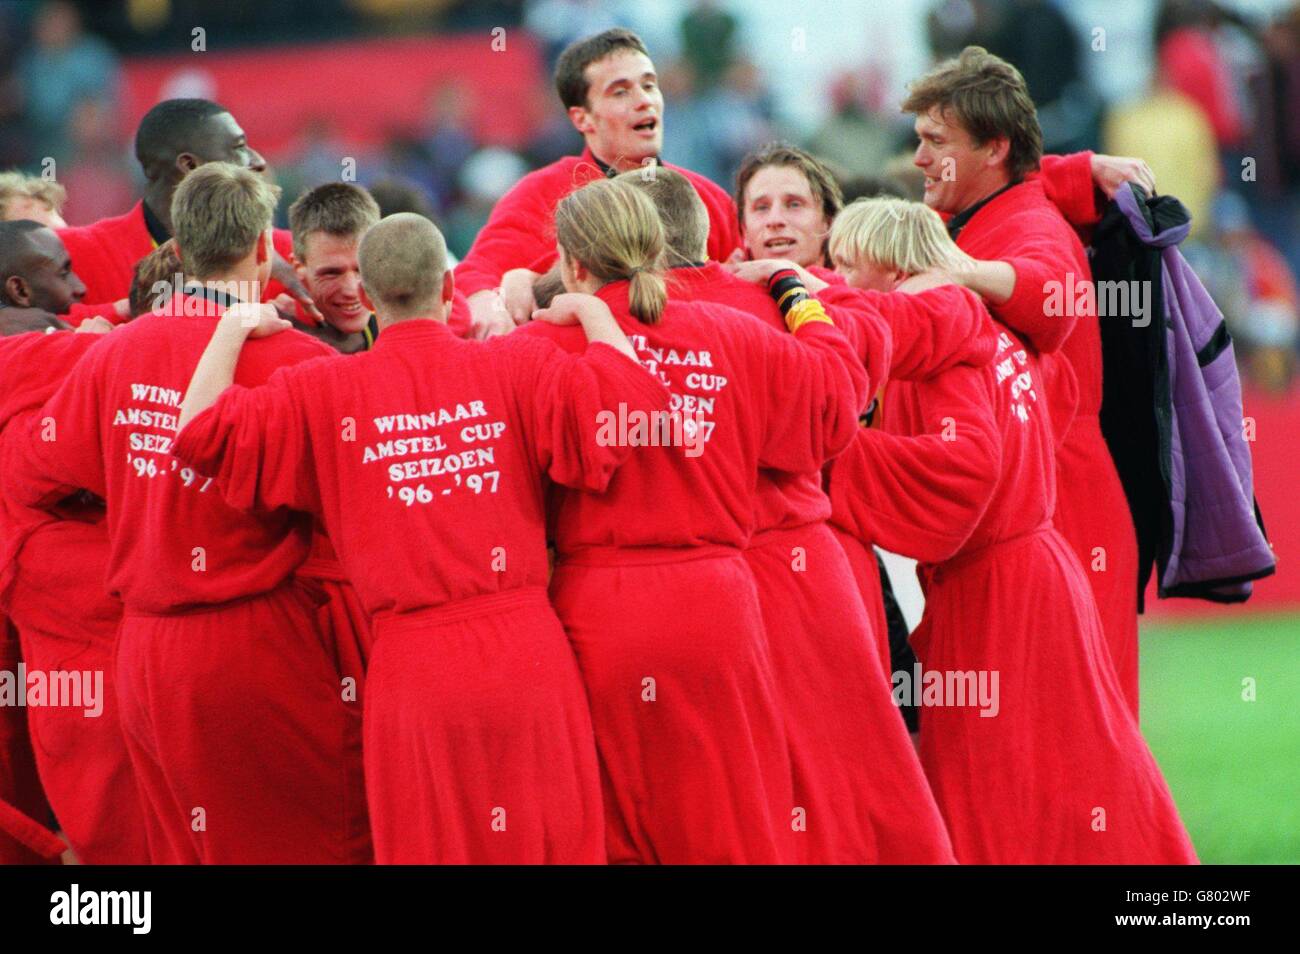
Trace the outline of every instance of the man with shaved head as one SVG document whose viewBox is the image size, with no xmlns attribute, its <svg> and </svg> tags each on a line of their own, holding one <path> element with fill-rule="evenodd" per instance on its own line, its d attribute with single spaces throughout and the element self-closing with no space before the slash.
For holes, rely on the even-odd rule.
<svg viewBox="0 0 1300 954">
<path fill-rule="evenodd" d="M 413 213 L 399 213 L 385 219 L 382 228 L 373 228 L 362 241 L 359 254 L 363 283 L 380 316 L 381 327 L 396 321 L 427 314 L 435 301 L 450 303 L 453 287 L 452 275 L 447 269 L 447 249 L 442 235 L 430 220 Z"/>
<path fill-rule="evenodd" d="M 598 441 L 598 420 L 621 405 L 634 416 L 666 407 L 667 390 L 642 367 L 607 306 L 592 296 L 563 296 L 588 337 L 587 351 L 575 356 L 535 337 L 509 334 L 481 343 L 458 339 L 445 323 L 455 291 L 442 236 L 429 220 L 406 212 L 383 219 L 364 236 L 359 251 L 362 284 L 377 313 L 380 333 L 372 350 L 286 369 L 261 388 L 231 387 L 232 371 L 256 316 L 230 312 L 215 331 L 182 403 L 175 456 L 215 479 L 223 497 L 238 509 L 307 511 L 319 518 L 374 625 L 375 643 L 367 678 L 364 730 L 365 776 L 376 854 L 380 863 L 602 863 L 605 859 L 599 774 L 587 701 L 565 633 L 549 602 L 543 481 L 600 493 L 631 449 Z"/>
<path fill-rule="evenodd" d="M 135 264 L 173 235 L 170 206 L 177 187 L 190 172 L 208 162 L 225 162 L 264 175 L 267 162 L 248 142 L 244 131 L 226 108 L 206 99 L 171 99 L 156 104 L 143 118 L 136 132 L 135 153 L 146 181 L 142 200 L 123 216 L 104 219 L 90 225 L 59 230 L 60 234 L 77 263 L 86 285 L 85 301 L 71 308 L 69 319 L 74 325 L 91 315 L 99 315 L 115 323 L 129 319 L 129 294 Z M 272 279 L 264 289 L 264 301 L 288 292 L 314 317 L 317 313 L 309 295 L 289 264 L 292 253 L 292 238 L 287 230 L 275 229 Z"/>
</svg>

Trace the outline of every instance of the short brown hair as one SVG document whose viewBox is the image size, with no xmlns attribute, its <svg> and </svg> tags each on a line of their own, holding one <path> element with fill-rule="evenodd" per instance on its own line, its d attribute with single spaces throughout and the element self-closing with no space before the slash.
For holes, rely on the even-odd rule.
<svg viewBox="0 0 1300 954">
<path fill-rule="evenodd" d="M 566 109 L 576 106 L 586 107 L 588 103 L 589 84 L 584 72 L 588 66 L 619 50 L 632 50 L 649 56 L 647 48 L 637 34 L 625 28 L 612 28 L 603 32 L 577 40 L 564 49 L 557 61 L 555 69 L 555 84 L 560 100 Z"/>
<path fill-rule="evenodd" d="M 323 232 L 341 238 L 359 238 L 381 219 L 379 205 L 367 190 L 355 184 L 340 182 L 331 182 L 313 188 L 299 196 L 289 208 L 288 216 L 293 238 L 294 255 L 301 261 L 305 258 L 306 239 L 313 232 Z"/>
<path fill-rule="evenodd" d="M 843 206 L 842 190 L 836 177 L 826 164 L 806 151 L 786 142 L 773 142 L 754 150 L 744 157 L 737 172 L 735 199 L 740 221 L 743 225 L 745 213 L 745 191 L 749 182 L 761 169 L 771 166 L 795 168 L 802 172 L 809 185 L 813 198 L 820 203 L 828 220 L 833 220 Z"/>
<path fill-rule="evenodd" d="M 800 171 L 808 183 L 813 199 L 819 203 L 828 222 L 833 222 L 843 206 L 843 194 L 839 181 L 828 165 L 806 151 L 786 142 L 772 142 L 744 156 L 737 173 L 735 199 L 740 223 L 743 228 L 745 217 L 745 193 L 749 182 L 761 169 L 772 166 L 794 168 Z M 825 242 L 823 242 L 823 256 L 827 255 Z"/>
<path fill-rule="evenodd" d="M 1022 75 L 1013 65 L 977 46 L 968 46 L 955 58 L 943 62 L 910 85 L 908 94 L 901 111 L 921 115 L 937 107 L 943 115 L 951 112 L 979 147 L 993 139 L 1005 137 L 1010 142 L 1006 164 L 1013 181 L 1038 168 L 1042 154 L 1042 135 L 1035 108 Z"/>
<path fill-rule="evenodd" d="M 386 321 L 426 316 L 432 311 L 442 292 L 444 276 L 447 270 L 447 251 L 443 235 L 429 219 L 414 213 L 398 213 L 382 219 L 364 234 L 358 253 L 362 283 L 367 295 Z"/>
<path fill-rule="evenodd" d="M 28 176 L 16 170 L 11 170 L 0 173 L 0 221 L 6 217 L 6 210 L 9 200 L 13 198 L 30 198 L 43 203 L 56 213 L 61 213 L 62 207 L 66 199 L 66 189 L 56 181 L 37 176 Z"/>
<path fill-rule="evenodd" d="M 281 191 L 253 171 L 223 162 L 208 162 L 186 175 L 177 188 L 172 200 L 171 211 L 174 235 L 185 274 L 193 279 L 204 280 L 226 271 L 249 254 L 261 234 L 271 227 L 273 214 Z"/>
<path fill-rule="evenodd" d="M 568 257 L 582 263 L 594 278 L 604 283 L 629 280 L 629 311 L 640 321 L 653 325 L 660 319 L 666 300 L 666 288 L 662 270 L 665 245 L 664 229 L 653 203 L 645 193 L 625 182 L 600 178 L 569 194 L 558 204 L 555 217 L 557 241 Z"/>
<path fill-rule="evenodd" d="M 669 251 L 687 262 L 699 261 L 706 253 L 710 226 L 707 210 L 694 187 L 682 174 L 664 167 L 650 165 L 621 174 L 615 178 L 639 189 L 651 198 L 662 222 Z"/>
</svg>

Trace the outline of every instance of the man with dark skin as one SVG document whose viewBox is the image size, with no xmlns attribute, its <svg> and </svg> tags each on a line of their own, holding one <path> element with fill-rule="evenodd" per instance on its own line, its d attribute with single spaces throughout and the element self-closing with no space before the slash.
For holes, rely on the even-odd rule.
<svg viewBox="0 0 1300 954">
<path fill-rule="evenodd" d="M 103 220 L 88 226 L 60 230 L 60 234 L 81 270 L 87 288 L 85 303 L 72 308 L 68 319 L 75 325 L 89 315 L 99 315 L 115 323 L 129 318 L 128 296 L 135 263 L 172 235 L 170 204 L 177 186 L 189 172 L 208 162 L 226 162 L 264 175 L 267 166 L 264 157 L 249 145 L 247 136 L 230 112 L 216 102 L 200 99 L 172 99 L 156 104 L 142 119 L 136 133 L 135 152 L 146 181 L 141 202 L 123 216 Z M 276 251 L 273 257 L 272 280 L 265 291 L 267 301 L 287 291 L 313 316 L 317 315 L 309 295 L 289 262 L 292 242 L 288 231 L 275 230 Z"/>
<path fill-rule="evenodd" d="M 113 709 L 108 719 L 67 718 L 65 708 L 45 707 L 33 715 L 17 707 L 0 707 L 0 802 L 0 853 L 0 864 L 56 859 L 63 844 L 43 831 L 47 800 L 58 816 L 64 835 L 84 863 L 139 863 L 147 859 L 143 837 L 134 821 L 135 787 Z M 59 519 L 5 507 L 2 521 L 7 576 L 0 625 L 0 669 L 12 669 L 21 659 L 35 671 L 68 656 L 66 647 L 78 641 L 87 648 L 77 658 L 92 671 L 105 669 L 112 660 L 112 636 L 119 614 L 99 585 L 107 542 L 102 525 L 103 503 L 80 497 L 67 501 Z M 97 337 L 113 328 L 104 317 L 83 320 L 74 334 L 62 333 L 69 326 L 57 317 L 81 300 L 86 290 L 64 245 L 54 230 L 35 220 L 0 221 L 0 388 L 0 433 L 22 428 Z M 58 760 L 30 740 L 61 738 Z M 29 850 L 15 852 L 14 837 Z"/>
<path fill-rule="evenodd" d="M 69 326 L 56 316 L 67 312 L 85 295 L 85 286 L 72 268 L 71 257 L 56 232 L 30 219 L 0 223 L 0 336 L 36 331 L 65 329 Z"/>
</svg>

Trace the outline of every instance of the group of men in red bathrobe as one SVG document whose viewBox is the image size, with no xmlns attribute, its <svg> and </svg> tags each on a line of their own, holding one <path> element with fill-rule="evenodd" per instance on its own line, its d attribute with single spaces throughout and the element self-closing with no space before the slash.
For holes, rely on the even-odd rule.
<svg viewBox="0 0 1300 954">
<path fill-rule="evenodd" d="M 324 185 L 294 204 L 291 233 L 268 228 L 277 192 L 256 182 L 266 166 L 227 111 L 203 100 L 168 100 L 145 116 L 136 139 L 146 195 L 128 214 L 83 228 L 0 232 L 0 307 L 61 314 L 77 330 L 0 341 L 2 663 L 106 673 L 103 721 L 46 707 L 0 710 L 0 861 L 52 860 L 61 845 L 42 826 L 50 810 L 84 862 L 734 862 L 1187 861 L 1195 857 L 1136 728 L 1136 555 L 1127 507 L 1096 423 L 1102 377 L 1096 311 L 1085 299 L 1062 315 L 1045 306 L 1055 282 L 1072 288 L 1089 274 L 1077 229 L 1096 221 L 1099 197 L 1131 178 L 1151 186 L 1144 163 L 1087 154 L 1040 158 L 1032 109 L 1015 70 L 978 50 L 920 80 L 911 96 L 927 198 L 964 254 L 939 283 L 870 292 L 830 270 L 828 235 L 837 206 L 810 157 L 761 159 L 743 174 L 736 201 L 708 179 L 659 163 L 664 105 L 651 59 L 636 35 L 616 29 L 574 43 L 557 65 L 557 91 L 587 148 L 523 178 L 500 202 L 464 260 L 447 276 L 441 236 L 409 215 L 382 221 L 358 186 Z M 1045 583 L 1038 624 L 1078 629 L 1070 683 L 1091 718 L 1047 771 L 1064 788 L 1090 763 L 1102 781 L 1068 801 L 1087 815 L 1076 832 L 1000 773 L 998 759 L 1041 728 L 1043 686 L 991 736 L 946 708 L 921 730 L 919 760 L 890 699 L 890 663 L 873 545 L 920 559 L 928 597 L 940 593 L 916 637 L 928 669 L 973 668 L 958 633 L 962 613 L 1017 632 L 1028 611 L 986 587 L 990 572 L 1017 586 L 1015 550 L 1034 544 L 1062 568 Z M 568 195 L 616 176 L 649 194 L 664 222 L 669 299 L 653 323 L 642 319 L 641 267 L 545 309 L 550 294 L 601 273 L 595 262 L 557 256 L 557 208 Z M 693 454 L 598 440 L 601 413 L 650 414 L 670 407 L 697 440 Z M 995 77 L 1023 120 L 979 142 L 964 124 L 970 72 Z M 129 291 L 165 251 L 185 262 L 184 280 L 130 322 Z M 1006 667 L 1024 647 L 994 644 L 974 651 L 984 668 Z M 1093 732 L 1127 741 L 1067 771 Z M 1016 813 L 1042 819 L 1043 845 L 1002 824 Z M 244 247 L 213 231 L 214 219 L 246 225 Z M 699 645 L 698 614 L 715 614 L 716 645 Z M 260 298 L 313 333 L 288 333 Z M 872 401 L 877 427 L 845 429 Z M 645 679 L 649 659 L 671 667 L 672 678 Z M 359 225 L 312 230 L 344 211 Z M 1007 420 L 1043 414 L 1032 436 Z"/>
</svg>

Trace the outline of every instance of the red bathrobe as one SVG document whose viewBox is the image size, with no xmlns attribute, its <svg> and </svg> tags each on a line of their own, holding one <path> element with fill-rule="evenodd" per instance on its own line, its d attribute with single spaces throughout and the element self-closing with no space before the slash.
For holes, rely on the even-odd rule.
<svg viewBox="0 0 1300 954">
<path fill-rule="evenodd" d="M 89 317 L 101 316 L 115 323 L 123 321 L 113 308 L 116 302 L 127 297 L 130 291 L 135 265 L 157 247 L 146 225 L 142 199 L 124 215 L 103 219 L 89 225 L 68 227 L 57 230 L 69 253 L 73 269 L 86 285 L 86 293 L 81 303 L 73 305 L 66 319 L 75 326 Z M 274 246 L 286 261 L 292 257 L 292 234 L 288 230 L 274 229 Z M 272 279 L 264 290 L 263 300 L 269 300 L 286 291 L 282 284 Z"/>
<path fill-rule="evenodd" d="M 515 268 L 529 268 L 539 272 L 546 272 L 557 259 L 554 214 L 560 200 L 576 189 L 605 175 L 588 148 L 579 156 L 565 157 L 525 176 L 500 199 L 466 255 L 455 268 L 456 287 L 466 295 L 497 287 L 504 273 Z M 689 179 L 705 205 L 710 221 L 708 251 L 711 258 L 724 261 L 740 244 L 737 210 L 729 194 L 708 179 L 688 170 L 664 164 Z"/>
<path fill-rule="evenodd" d="M 642 446 L 614 478 L 606 495 L 557 490 L 554 530 L 557 560 L 550 591 L 577 655 L 589 696 L 603 774 L 609 857 L 612 862 L 710 863 L 798 861 L 792 829 L 830 823 L 794 800 L 785 719 L 753 575 L 742 554 L 754 527 L 754 496 L 759 465 L 792 475 L 813 471 L 851 439 L 866 390 L 866 375 L 842 332 L 822 322 L 805 325 L 793 338 L 736 309 L 670 299 L 658 325 L 643 325 L 629 316 L 625 281 L 600 290 L 647 367 L 669 386 L 675 427 L 652 431 L 660 446 Z M 582 345 L 577 330 L 534 323 L 516 333 L 545 335 L 573 349 Z M 652 433 L 628 415 L 626 433 L 610 434 L 613 439 L 639 441 Z M 682 446 L 687 435 L 703 435 L 703 442 Z M 823 573 L 814 553 L 809 573 Z"/>
<path fill-rule="evenodd" d="M 1100 332 L 1087 259 L 1079 239 L 1043 191 L 1050 181 L 1052 196 L 1076 217 L 1092 206 L 1092 184 L 1083 173 L 1087 153 L 1049 163 L 1043 174 L 1011 188 L 981 207 L 960 232 L 956 244 L 975 258 L 1004 260 L 1016 267 L 1017 279 L 1012 298 L 992 310 L 999 320 L 1025 336 L 1041 353 L 1057 352 L 1070 362 L 1079 389 L 1076 417 L 1057 455 L 1060 492 L 1054 523 L 1076 552 L 1093 590 L 1120 682 L 1134 714 L 1138 712 L 1137 549 L 1135 534 L 1125 495 L 1099 425 L 1102 385 Z"/>
<path fill-rule="evenodd" d="M 831 501 L 870 540 L 921 561 L 927 611 L 912 638 L 922 671 L 920 680 L 895 677 L 896 693 L 918 692 L 923 705 L 920 755 L 961 863 L 1185 863 L 1196 859 L 1168 790 L 1123 696 L 1082 567 L 1051 521 L 1055 494 L 1054 433 L 1047 397 L 1032 349 L 990 322 L 999 347 L 991 365 L 959 365 L 925 378 L 892 381 L 885 399 L 883 428 L 861 431 L 853 447 L 833 464 Z M 896 363 L 924 366 L 926 342 L 918 338 L 911 344 L 895 340 Z M 983 310 L 971 295 L 967 308 Z"/>
<path fill-rule="evenodd" d="M 928 375 L 962 363 L 981 365 L 991 360 L 995 345 L 991 337 L 979 335 L 986 319 L 969 307 L 969 293 L 955 286 L 944 286 L 913 295 L 895 292 L 885 293 L 851 288 L 840 281 L 817 295 L 826 307 L 850 314 L 865 309 L 868 315 L 883 314 L 891 336 L 905 345 L 895 360 L 891 353 L 887 378 L 878 394 L 882 399 L 888 391 L 888 380 Z M 842 509 L 831 514 L 830 526 L 845 552 L 878 637 L 876 644 L 884 673 L 893 675 L 879 564 L 870 540 Z M 847 325 L 852 333 L 869 326 L 860 320 Z M 859 350 L 864 346 L 858 335 Z"/>
<path fill-rule="evenodd" d="M 607 407 L 657 410 L 668 400 L 664 388 L 626 357 L 600 343 L 573 357 L 551 344 L 514 335 L 482 343 L 459 340 L 442 322 L 409 320 L 386 327 L 369 353 L 288 369 L 262 388 L 229 390 L 184 430 L 175 451 L 197 468 L 215 474 L 226 498 L 239 508 L 289 508 L 318 514 L 374 626 L 375 642 L 365 683 L 366 771 L 377 857 L 382 863 L 600 863 L 605 859 L 598 770 L 589 713 L 573 656 L 545 592 L 547 573 L 542 477 L 598 494 L 631 448 L 598 442 L 597 417 Z"/>
<path fill-rule="evenodd" d="M 344 700 L 334 651 L 317 625 L 318 596 L 291 578 L 309 551 L 310 521 L 280 511 L 249 516 L 228 507 L 208 479 L 171 456 L 180 401 L 223 308 L 210 302 L 176 296 L 167 314 L 143 316 L 96 343 L 33 421 L 25 441 L 6 442 L 3 478 L 17 503 L 39 506 L 84 487 L 107 501 L 109 540 L 107 589 L 125 604 L 116 660 L 122 723 L 143 800 L 151 859 L 158 863 L 360 863 L 371 858 L 361 773 L 360 717 Z M 248 343 L 235 374 L 239 383 L 260 384 L 278 367 L 334 352 L 296 331 Z M 55 439 L 42 441 L 41 420 L 55 429 Z"/>
<path fill-rule="evenodd" d="M 0 707 L 0 865 L 41 864 L 56 864 L 65 845 L 45 827 L 50 810 L 40 782 L 28 729 L 27 710 L 16 706 Z M 18 633 L 7 618 L 0 617 L 0 672 L 16 674 L 22 657 Z"/>
<path fill-rule="evenodd" d="M 798 859 L 811 863 L 928 863 L 953 861 L 951 845 L 903 723 L 898 719 L 876 646 L 885 644 L 884 634 L 874 629 L 853 577 L 853 569 L 827 523 L 831 510 L 818 468 L 793 475 L 760 468 L 755 503 L 755 531 L 744 553 L 757 585 L 790 752 L 795 802 L 805 810 L 799 827 L 785 826 Z M 785 322 L 771 297 L 760 286 L 737 279 L 716 263 L 671 271 L 670 296 L 734 306 L 783 331 Z M 870 303 L 852 302 L 845 308 L 828 307 L 829 314 L 857 345 L 858 355 L 874 385 L 888 365 L 891 342 L 886 321 Z M 892 295 L 906 306 L 922 307 L 932 298 L 942 308 L 943 296 L 937 291 L 918 296 Z"/>
<path fill-rule="evenodd" d="M 98 702 L 99 715 L 88 716 L 83 706 L 36 706 L 27 713 L 37 767 L 46 795 L 68 840 L 81 862 L 89 864 L 137 864 L 149 861 L 138 792 L 119 719 L 114 657 L 122 607 L 103 587 L 109 546 L 102 503 L 71 500 L 58 507 L 61 520 L 46 512 L 26 509 L 7 499 L 0 503 L 0 601 L 17 629 L 28 671 L 102 673 L 102 697 Z M 0 380 L 4 381 L 4 396 L 0 404 L 0 440 L 23 440 L 37 411 L 99 336 L 63 333 L 22 335 L 0 341 Z"/>
</svg>

